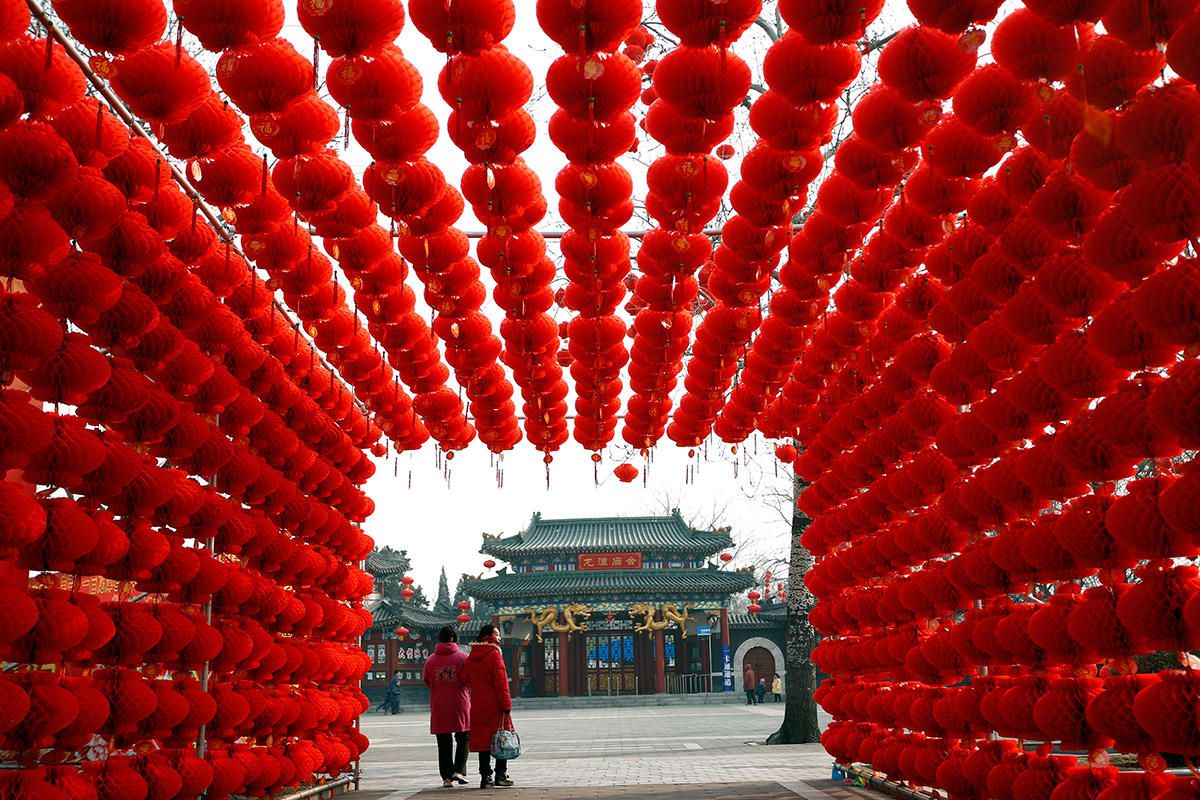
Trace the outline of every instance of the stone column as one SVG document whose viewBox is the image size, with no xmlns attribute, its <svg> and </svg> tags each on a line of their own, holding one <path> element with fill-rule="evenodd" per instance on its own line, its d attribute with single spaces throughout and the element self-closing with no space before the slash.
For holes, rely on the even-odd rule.
<svg viewBox="0 0 1200 800">
<path fill-rule="evenodd" d="M 655 649 L 655 664 L 656 670 L 655 679 L 656 693 L 661 694 L 666 694 L 665 650 L 663 629 L 654 631 Z M 655 617 L 656 621 L 661 618 L 661 612 L 656 610 Z"/>
<path fill-rule="evenodd" d="M 568 658 L 567 651 L 569 639 L 567 633 L 563 632 L 558 634 L 558 657 L 559 661 L 558 674 L 558 695 L 564 697 L 568 696 Z"/>
<path fill-rule="evenodd" d="M 730 647 L 730 634 L 728 609 L 724 606 L 721 610 L 720 618 L 722 655 L 721 661 L 722 665 L 722 676 L 724 668 L 724 653 L 728 651 L 732 654 Z M 737 671 L 734 667 L 734 680 L 736 683 L 737 677 Z M 722 691 L 726 690 L 722 683 Z"/>
</svg>

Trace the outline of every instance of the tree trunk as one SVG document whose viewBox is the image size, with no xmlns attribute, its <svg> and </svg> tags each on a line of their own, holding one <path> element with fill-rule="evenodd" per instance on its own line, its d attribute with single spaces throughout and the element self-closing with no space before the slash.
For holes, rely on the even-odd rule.
<svg viewBox="0 0 1200 800">
<path fill-rule="evenodd" d="M 787 681 L 784 715 L 781 727 L 767 739 L 767 744 L 794 744 L 819 742 L 820 738 L 814 695 L 816 687 L 816 669 L 811 660 L 811 654 L 816 644 L 816 633 L 807 616 L 816 602 L 804 583 L 804 577 L 813 565 L 813 556 L 801 543 L 801 536 L 812 521 L 793 502 L 791 550 L 789 571 L 785 641 L 785 661 Z M 796 476 L 793 480 L 793 501 L 797 500 L 800 494 L 809 484 Z"/>
</svg>

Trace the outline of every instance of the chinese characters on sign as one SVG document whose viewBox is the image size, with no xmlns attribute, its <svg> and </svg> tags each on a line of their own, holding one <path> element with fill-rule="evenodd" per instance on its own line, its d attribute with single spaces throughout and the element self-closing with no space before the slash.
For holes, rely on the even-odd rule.
<svg viewBox="0 0 1200 800">
<path fill-rule="evenodd" d="M 631 569 L 642 569 L 642 554 L 638 552 L 625 552 L 623 553 L 587 553 L 578 555 L 578 570 Z"/>
</svg>

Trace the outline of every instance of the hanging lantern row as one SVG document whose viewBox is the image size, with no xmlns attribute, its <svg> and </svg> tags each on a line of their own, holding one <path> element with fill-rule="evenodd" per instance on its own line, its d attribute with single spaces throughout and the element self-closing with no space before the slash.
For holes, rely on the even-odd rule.
<svg viewBox="0 0 1200 800">
<path fill-rule="evenodd" d="M 353 722 L 369 705 L 355 684 L 370 661 L 353 643 L 372 621 L 361 604 L 373 581 L 354 565 L 374 546 L 358 527 L 374 509 L 359 487 L 375 470 L 365 453 L 381 436 L 347 388 L 271 301 L 271 291 L 228 243 L 222 243 L 171 179 L 162 156 L 98 102 L 84 97 L 84 75 L 54 43 L 25 38 L 29 20 L 23 4 L 4 5 L 0 30 L 0 82 L 11 87 L 0 118 L 3 250 L 0 273 L 10 279 L 0 323 L 0 364 L 26 388 L 0 390 L 0 470 L 17 470 L 25 483 L 0 482 L 0 556 L 19 569 L 43 572 L 31 587 L 7 584 L 2 590 L 10 620 L 0 635 L 5 660 L 17 666 L 3 680 L 5 750 L 45 750 L 48 768 L 27 764 L 9 774 L 6 785 L 23 797 L 106 792 L 112 796 L 273 795 L 346 769 L 368 744 Z M 194 148 L 189 175 L 211 203 L 236 207 L 239 229 L 268 220 L 239 187 L 267 176 L 227 132 L 241 130 L 212 98 L 206 73 L 188 55 L 158 40 L 167 16 L 161 3 L 59 3 L 55 9 L 85 45 L 116 57 L 105 68 L 116 91 L 173 146 Z M 307 301 L 323 283 L 308 259 L 280 252 L 281 288 Z M 154 597 L 152 603 L 100 599 L 77 590 L 80 578 L 96 576 Z M 247 20 L 242 45 L 272 39 L 284 19 L 281 6 Z M 80 755 L 97 734 L 109 742 L 111 756 L 83 764 Z M 175 9 L 200 25 L 206 13 L 180 2 Z M 178 126 L 193 117 L 215 137 Z M 226 18 L 219 27 L 232 37 L 237 27 Z"/>
<path fill-rule="evenodd" d="M 400 449 L 415 449 L 430 435 L 449 451 L 465 446 L 474 435 L 456 393 L 445 385 L 449 377 L 429 327 L 414 310 L 415 296 L 404 284 L 408 265 L 392 250 L 391 237 L 375 223 L 380 205 L 394 218 L 425 212 L 430 189 L 441 188 L 418 180 L 405 182 L 406 196 L 398 196 L 393 184 L 408 177 L 398 166 L 386 167 L 382 178 L 375 164 L 364 175 L 362 189 L 354 184 L 352 172 L 329 146 L 338 132 L 338 119 L 301 76 L 318 68 L 281 40 L 251 49 L 226 47 L 217 71 L 222 88 L 250 118 L 253 135 L 279 159 L 271 173 L 280 197 L 266 200 L 271 188 L 264 177 L 260 202 L 286 205 L 324 238 L 324 249 L 337 260 L 355 288 L 353 312 L 336 282 L 311 296 L 285 299 L 316 333 L 317 343 L 334 349 L 330 356 L 353 381 L 360 396 L 383 395 L 374 405 L 386 416 L 380 424 Z M 421 89 L 421 78 L 390 42 L 404 21 L 398 3 L 358 6 L 342 15 L 308 11 L 301 23 L 333 59 L 327 68 L 326 85 L 335 101 L 347 109 L 346 132 L 398 150 L 428 139 L 428 121 L 416 108 Z M 291 244 L 255 237 L 245 244 L 249 252 L 280 248 L 299 250 L 311 264 L 314 245 L 294 228 L 276 233 L 294 240 Z M 376 136 L 379 120 L 406 120 L 402 134 Z M 345 32 L 371 26 L 379 13 L 388 20 L 365 36 Z M 328 259 L 317 253 L 325 277 L 331 275 Z M 430 164 L 423 174 L 436 182 L 440 174 Z M 411 401 L 400 389 L 401 381 L 414 395 Z M 372 338 L 382 346 L 386 357 L 373 346 Z M 265 99 L 264 86 L 275 93 Z"/>
<path fill-rule="evenodd" d="M 699 324 L 685 382 L 686 389 L 667 435 L 680 446 L 696 446 L 714 430 L 717 435 L 729 442 L 743 441 L 755 428 L 757 415 L 767 406 L 764 396 L 781 384 L 805 341 L 798 331 L 808 321 L 809 299 L 787 287 L 773 307 L 783 313 L 758 338 L 754 358 L 747 357 L 746 346 L 761 324 L 760 303 L 792 234 L 792 218 L 806 203 L 808 184 L 819 175 L 824 161 L 819 147 L 829 142 L 837 116 L 835 100 L 857 76 L 861 59 L 855 46 L 839 42 L 815 47 L 793 30 L 772 43 L 762 63 L 769 90 L 754 102 L 749 122 L 759 140 L 741 161 L 741 179 L 729 194 L 736 213 L 726 223 L 703 289 L 716 303 Z M 742 358 L 746 361 L 739 380 L 739 391 L 724 399 Z"/>
<path fill-rule="evenodd" d="M 522 108 L 532 94 L 534 80 L 526 65 L 500 44 L 511 30 L 516 11 L 511 0 L 474 0 L 461 17 L 460 10 L 432 1 L 420 4 L 419 30 L 449 58 L 438 79 L 438 91 L 453 110 L 448 126 L 451 137 L 472 163 L 461 179 L 462 195 L 488 231 L 477 246 L 477 257 L 489 268 L 497 286 L 492 297 L 506 313 L 499 330 L 504 343 L 503 361 L 511 368 L 522 395 L 526 434 L 533 445 L 546 453 L 546 462 L 567 437 L 566 403 L 567 386 L 557 359 L 560 348 L 557 323 L 546 313 L 555 300 L 550 284 L 557 270 L 545 252 L 545 242 L 534 227 L 547 212 L 539 178 L 519 155 L 532 144 L 534 128 L 529 114 Z M 512 404 L 504 397 L 506 412 Z"/>
<path fill-rule="evenodd" d="M 410 263 L 425 289 L 424 298 L 436 314 L 432 332 L 445 343 L 445 358 L 467 395 L 474 425 L 467 425 L 460 398 L 445 386 L 427 394 L 423 406 L 438 421 L 438 429 L 451 435 L 442 443 L 448 457 L 471 440 L 473 428 L 493 453 L 509 449 L 522 439 L 512 400 L 513 389 L 499 362 L 503 345 L 480 310 L 487 296 L 477 263 L 468 256 L 468 239 L 454 225 L 465 209 L 463 197 L 445 181 L 444 174 L 424 157 L 438 137 L 438 123 L 432 112 L 419 102 L 422 86 L 414 68 L 396 51 L 391 59 L 409 76 L 414 87 L 390 113 L 363 113 L 362 103 L 349 98 L 344 103 L 355 139 L 376 159 L 364 177 L 364 187 L 392 221 L 400 252 Z M 460 45 L 473 52 L 482 43 L 506 35 L 514 20 L 502 10 L 461 5 L 452 16 L 442 3 L 414 2 L 409 10 L 416 27 L 424 33 L 437 28 L 439 49 L 454 54 Z M 414 337 L 413 325 L 388 326 L 379 332 L 404 352 L 415 341 L 431 355 L 414 360 L 435 370 L 445 371 L 436 358 L 435 340 L 422 331 Z M 449 133 L 460 143 L 463 127 L 456 121 Z M 482 159 L 483 150 L 473 149 L 468 157 Z"/>
<path fill-rule="evenodd" d="M 824 637 L 813 659 L 834 677 L 820 688 L 818 700 L 835 717 L 822 742 L 838 760 L 865 762 L 893 780 L 963 797 L 1096 796 L 1108 788 L 1164 797 L 1193 791 L 1191 779 L 1162 775 L 1158 752 L 1193 752 L 1199 745 L 1170 715 L 1193 704 L 1191 670 L 1139 675 L 1131 656 L 1156 650 L 1186 650 L 1196 645 L 1189 610 L 1199 585 L 1192 567 L 1173 561 L 1195 554 L 1196 469 L 1172 462 L 1197 436 L 1185 409 L 1195 405 L 1199 306 L 1192 301 L 1195 264 L 1179 255 L 1195 228 L 1190 138 L 1164 120 L 1190 118 L 1200 101 L 1190 80 L 1161 81 L 1162 44 L 1187 30 L 1183 16 L 1148 29 L 1117 4 L 1093 11 L 1031 3 L 995 25 L 989 45 L 996 63 L 976 69 L 974 51 L 995 8 L 934 9 L 910 5 L 920 24 L 900 32 L 879 55 L 879 80 L 854 109 L 854 134 L 842 144 L 780 277 L 786 291 L 803 290 L 815 313 L 795 329 L 801 359 L 769 389 L 763 411 L 745 423 L 796 441 L 797 449 L 776 451 L 807 483 L 799 507 L 813 521 L 801 540 L 818 558 L 804 582 L 818 599 L 811 620 Z M 854 37 L 858 8 L 817 24 L 799 4 L 780 4 L 789 25 L 815 47 Z M 1022 747 L 1030 738 L 1074 750 L 1138 752 L 1149 773 L 1129 774 Z M 778 348 L 770 329 L 791 311 L 774 303 L 753 348 Z M 1054 585 L 1053 596 L 1025 603 L 1033 585 Z M 746 379 L 731 394 L 763 395 Z M 718 420 L 743 416 L 729 401 Z M 1076 582 L 1095 575 L 1100 585 L 1083 591 Z M 1153 474 L 1129 480 L 1148 458 Z M 1187 62 L 1167 45 L 1167 60 Z"/>
<path fill-rule="evenodd" d="M 695 275 L 712 256 L 712 241 L 702 232 L 718 210 L 729 179 L 723 164 L 711 153 L 733 130 L 732 110 L 746 95 L 752 81 L 749 66 L 729 49 L 757 18 L 758 3 L 702 4 L 667 1 L 659 4 L 660 20 L 674 34 L 681 37 L 681 44 L 662 57 L 653 68 L 653 84 L 641 97 L 648 107 L 643 124 L 648 134 L 667 149 L 648 169 L 646 211 L 657 224 L 643 239 L 636 261 L 642 274 L 634 288 L 635 332 L 629 363 L 630 386 L 635 394 L 628 402 L 622 436 L 625 442 L 642 449 L 652 446 L 664 435 L 672 405 L 670 394 L 677 384 L 693 325 L 692 309 L 701 289 Z M 686 431 L 671 437 L 680 442 L 688 437 Z"/>
<path fill-rule="evenodd" d="M 566 326 L 567 356 L 576 394 L 573 438 L 584 447 L 597 453 L 613 441 L 624 384 L 620 376 L 628 358 L 625 322 L 614 314 L 626 295 L 625 281 L 630 272 L 630 242 L 620 229 L 634 214 L 632 177 L 615 159 L 637 146 L 635 119 L 630 111 L 642 89 L 643 73 L 629 54 L 616 52 L 639 32 L 642 9 L 640 0 L 580 5 L 566 0 L 538 0 L 537 14 L 540 27 L 566 51 L 547 71 L 547 92 L 558 108 L 551 119 L 549 137 L 571 162 L 556 175 L 555 188 L 559 196 L 559 213 L 572 229 L 561 241 L 565 273 L 570 281 L 561 303 L 576 314 Z M 613 472 L 624 483 L 632 480 L 623 464 Z"/>
</svg>

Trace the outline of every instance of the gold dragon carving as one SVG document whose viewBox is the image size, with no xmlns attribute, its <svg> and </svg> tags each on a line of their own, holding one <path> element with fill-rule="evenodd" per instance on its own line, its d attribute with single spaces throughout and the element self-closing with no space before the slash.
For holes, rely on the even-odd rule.
<svg viewBox="0 0 1200 800">
<path fill-rule="evenodd" d="M 681 613 L 677 604 L 673 603 L 664 603 L 661 607 L 663 620 L 654 620 L 656 609 L 652 604 L 644 602 L 633 603 L 629 608 L 631 615 L 641 615 L 644 619 L 642 623 L 635 625 L 635 632 L 645 632 L 649 636 L 652 632 L 665 629 L 673 622 L 678 624 L 683 636 L 687 637 L 686 621 L 692 619 L 689 615 L 690 610 L 694 607 L 694 603 L 686 603 Z"/>
<path fill-rule="evenodd" d="M 533 625 L 539 642 L 543 642 L 543 628 L 548 626 L 553 630 L 560 633 L 569 633 L 587 630 L 586 616 L 591 613 L 591 609 L 583 604 L 575 603 L 567 606 L 562 610 L 565 622 L 558 622 L 558 616 L 559 610 L 555 607 L 546 608 L 539 612 L 535 612 L 530 606 L 522 610 L 530 614 L 530 621 Z M 580 622 L 575 619 L 575 614 L 581 614 L 586 618 Z"/>
</svg>

